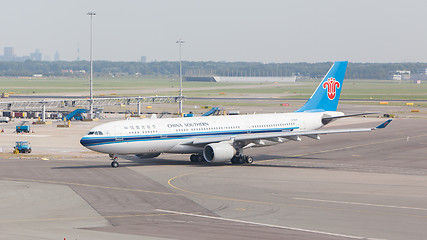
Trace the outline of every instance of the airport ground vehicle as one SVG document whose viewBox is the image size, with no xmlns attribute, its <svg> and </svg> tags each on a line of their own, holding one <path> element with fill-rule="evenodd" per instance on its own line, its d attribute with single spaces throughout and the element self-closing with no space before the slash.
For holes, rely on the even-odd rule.
<svg viewBox="0 0 427 240">
<path fill-rule="evenodd" d="M 16 126 L 16 133 L 24 133 L 22 132 L 29 133 L 30 131 L 30 126 L 28 121 L 23 121 L 23 122 Z"/>
<path fill-rule="evenodd" d="M 8 123 L 10 120 L 10 118 L 8 117 L 0 117 L 0 123 L 3 122 Z"/>
<path fill-rule="evenodd" d="M 20 153 L 31 153 L 32 149 L 29 143 L 30 142 L 24 141 L 17 141 L 14 148 L 15 149 L 14 152 L 15 154 Z"/>
</svg>

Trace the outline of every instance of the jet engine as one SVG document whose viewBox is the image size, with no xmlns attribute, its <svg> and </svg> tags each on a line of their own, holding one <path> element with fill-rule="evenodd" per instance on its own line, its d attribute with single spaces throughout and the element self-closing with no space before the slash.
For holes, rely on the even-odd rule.
<svg viewBox="0 0 427 240">
<path fill-rule="evenodd" d="M 205 146 L 203 150 L 203 155 L 206 161 L 209 162 L 226 162 L 230 160 L 234 157 L 236 153 L 236 149 L 234 147 L 227 143 L 213 143 Z"/>
</svg>

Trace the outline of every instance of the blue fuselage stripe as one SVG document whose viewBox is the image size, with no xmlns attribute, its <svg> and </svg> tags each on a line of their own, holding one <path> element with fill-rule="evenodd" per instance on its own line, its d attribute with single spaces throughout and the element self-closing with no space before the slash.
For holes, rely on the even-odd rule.
<svg viewBox="0 0 427 240">
<path fill-rule="evenodd" d="M 178 139 L 185 139 L 195 137 L 206 137 L 219 136 L 234 135 L 254 133 L 273 133 L 278 132 L 291 131 L 299 127 L 293 127 L 291 128 L 282 128 L 260 129 L 234 130 L 230 131 L 212 131 L 202 132 L 180 133 L 169 133 L 165 134 L 145 135 L 132 135 L 122 136 L 100 137 L 83 137 L 80 142 L 84 146 L 92 146 L 109 144 L 118 143 L 140 141 L 167 140 Z"/>
</svg>

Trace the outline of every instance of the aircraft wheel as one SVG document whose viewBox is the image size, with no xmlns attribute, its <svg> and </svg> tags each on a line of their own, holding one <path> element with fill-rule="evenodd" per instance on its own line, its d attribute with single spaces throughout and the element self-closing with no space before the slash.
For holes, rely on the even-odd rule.
<svg viewBox="0 0 427 240">
<path fill-rule="evenodd" d="M 238 164 L 239 164 L 240 160 L 239 161 L 239 157 L 234 156 L 231 160 L 231 162 L 233 165 Z"/>
<path fill-rule="evenodd" d="M 241 164 L 245 164 L 246 162 L 247 156 L 243 155 L 242 155 L 238 158 L 239 160 L 239 162 L 237 163 Z"/>
<path fill-rule="evenodd" d="M 198 160 L 198 162 L 205 162 L 205 159 L 203 155 L 196 155 Z"/>
<path fill-rule="evenodd" d="M 252 164 L 253 162 L 253 158 L 250 156 L 245 156 L 245 163 L 248 164 Z"/>
<path fill-rule="evenodd" d="M 197 155 L 193 154 L 190 156 L 190 161 L 193 162 L 199 162 L 198 157 Z"/>
<path fill-rule="evenodd" d="M 113 168 L 117 168 L 119 165 L 120 164 L 116 161 L 113 161 L 111 164 L 111 165 Z"/>
</svg>

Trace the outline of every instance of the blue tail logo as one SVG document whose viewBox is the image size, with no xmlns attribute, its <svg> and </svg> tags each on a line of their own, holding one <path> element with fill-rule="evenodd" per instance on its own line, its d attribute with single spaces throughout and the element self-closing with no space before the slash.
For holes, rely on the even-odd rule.
<svg viewBox="0 0 427 240">
<path fill-rule="evenodd" d="M 334 99 L 336 95 L 336 90 L 340 88 L 340 83 L 335 80 L 335 78 L 328 78 L 328 80 L 322 84 L 323 89 L 327 89 L 327 95 L 330 100 L 334 100 Z"/>
<path fill-rule="evenodd" d="M 308 101 L 299 109 L 295 112 L 311 112 L 332 111 L 336 111 L 340 95 L 345 74 L 348 62 L 346 60 L 341 62 L 335 62 L 315 91 Z"/>
</svg>

